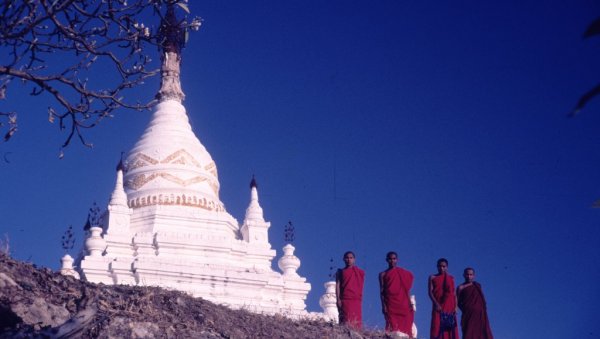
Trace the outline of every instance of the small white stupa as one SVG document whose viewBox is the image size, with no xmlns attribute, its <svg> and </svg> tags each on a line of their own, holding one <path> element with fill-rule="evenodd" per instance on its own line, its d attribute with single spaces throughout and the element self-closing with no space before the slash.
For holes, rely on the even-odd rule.
<svg viewBox="0 0 600 339">
<path fill-rule="evenodd" d="M 87 281 L 108 284 L 152 285 L 182 290 L 199 297 L 232 307 L 271 314 L 280 313 L 292 316 L 307 315 L 305 300 L 312 286 L 296 272 L 301 264 L 290 244 L 283 248 L 284 254 L 278 261 L 281 273 L 273 270 L 271 266 L 276 253 L 269 242 L 269 222 L 264 220 L 255 179 L 250 186 L 250 202 L 242 225 L 227 212 L 219 197 L 219 181 L 215 162 L 192 130 L 182 101 L 184 97 L 180 83 L 180 31 L 172 8 L 169 8 L 163 28 L 166 41 L 163 45 L 161 87 L 157 95 L 158 102 L 146 130 L 117 169 L 116 184 L 107 208 L 96 225 L 90 225 L 82 256 L 78 261 L 80 276 Z"/>
</svg>

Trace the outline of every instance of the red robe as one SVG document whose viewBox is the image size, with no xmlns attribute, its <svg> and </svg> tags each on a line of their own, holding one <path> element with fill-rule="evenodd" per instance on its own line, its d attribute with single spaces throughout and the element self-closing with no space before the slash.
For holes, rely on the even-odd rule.
<svg viewBox="0 0 600 339">
<path fill-rule="evenodd" d="M 461 326 L 463 335 L 463 339 L 493 339 L 487 314 L 485 298 L 481 289 L 481 285 L 474 281 L 472 284 L 461 289 L 458 295 L 458 305 L 462 312 L 461 321 Z"/>
<path fill-rule="evenodd" d="M 396 267 L 383 272 L 382 278 L 384 303 L 387 310 L 385 315 L 386 325 L 386 331 L 391 332 L 399 331 L 409 335 L 412 333 L 412 326 L 414 319 L 414 313 L 410 301 L 409 292 L 413 284 L 413 274 L 405 269 Z"/>
<path fill-rule="evenodd" d="M 339 311 L 339 320 L 341 324 L 346 324 L 351 327 L 358 329 L 362 329 L 362 299 L 364 283 L 364 271 L 355 266 L 353 266 L 338 271 L 340 286 L 340 297 L 342 305 Z"/>
<path fill-rule="evenodd" d="M 448 274 L 441 274 L 433 277 L 432 281 L 433 289 L 433 294 L 435 298 L 441 306 L 442 312 L 451 313 L 456 311 L 455 286 L 453 277 Z M 430 339 L 459 339 L 458 327 L 455 327 L 453 331 L 448 330 L 440 334 L 440 312 L 437 311 L 434 302 L 433 305 L 430 332 Z"/>
</svg>

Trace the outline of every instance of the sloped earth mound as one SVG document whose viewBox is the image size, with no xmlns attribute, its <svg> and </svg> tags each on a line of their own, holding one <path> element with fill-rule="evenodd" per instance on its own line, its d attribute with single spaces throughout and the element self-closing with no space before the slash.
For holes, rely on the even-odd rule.
<svg viewBox="0 0 600 339">
<path fill-rule="evenodd" d="M 194 298 L 182 292 L 162 289 L 157 287 L 110 286 L 85 282 L 54 272 L 47 268 L 38 268 L 33 265 L 17 261 L 4 254 L 0 254 L 0 338 L 38 337 L 63 338 L 75 337 L 80 338 L 388 338 L 383 332 L 356 332 L 345 327 L 321 321 L 294 321 L 282 316 L 268 316 L 255 314 L 242 310 L 232 310 L 199 298 Z"/>
</svg>

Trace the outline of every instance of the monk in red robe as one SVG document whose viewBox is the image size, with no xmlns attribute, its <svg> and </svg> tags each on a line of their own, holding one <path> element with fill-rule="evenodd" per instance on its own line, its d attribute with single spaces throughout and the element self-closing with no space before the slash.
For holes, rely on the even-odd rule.
<svg viewBox="0 0 600 339">
<path fill-rule="evenodd" d="M 337 271 L 336 276 L 336 289 L 337 305 L 339 313 L 339 320 L 340 324 L 345 324 L 353 328 L 358 329 L 362 329 L 362 299 L 364 283 L 364 271 L 355 266 L 355 256 L 353 252 L 349 251 L 344 254 L 343 259 L 345 263 L 345 268 Z"/>
<path fill-rule="evenodd" d="M 379 278 L 382 309 L 386 323 L 385 331 L 390 332 L 401 332 L 406 335 L 412 336 L 412 326 L 414 319 L 414 311 L 410 299 L 409 292 L 412 287 L 414 278 L 411 272 L 397 266 L 397 255 L 394 251 L 386 254 L 386 260 L 388 264 L 388 269 L 379 274 Z"/>
<path fill-rule="evenodd" d="M 456 325 L 456 316 L 457 302 L 455 292 L 455 286 L 454 279 L 451 275 L 447 273 L 448 265 L 448 261 L 444 258 L 440 258 L 437 262 L 438 273 L 429 277 L 428 286 L 429 296 L 432 301 L 432 312 L 430 334 L 430 339 L 459 339 L 458 328 Z M 446 328 L 442 326 L 441 317 L 443 313 L 448 314 L 454 321 L 454 325 L 450 328 Z"/>
<path fill-rule="evenodd" d="M 458 306 L 462 312 L 461 319 L 461 324 L 463 339 L 493 339 L 487 313 L 486 302 L 480 284 L 474 281 L 475 277 L 474 268 L 465 268 L 463 275 L 466 281 L 457 287 Z"/>
</svg>

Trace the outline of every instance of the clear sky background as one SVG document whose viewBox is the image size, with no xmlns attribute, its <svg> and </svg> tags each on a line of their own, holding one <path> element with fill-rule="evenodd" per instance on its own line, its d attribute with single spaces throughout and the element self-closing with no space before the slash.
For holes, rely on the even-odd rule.
<svg viewBox="0 0 600 339">
<path fill-rule="evenodd" d="M 600 38 L 582 40 L 582 32 L 600 13 L 600 2 L 593 0 L 549 1 L 511 0 L 492 3 L 480 1 L 192 1 L 191 11 L 205 20 L 201 30 L 193 34 L 183 56 L 183 86 L 192 127 L 218 165 L 222 202 L 241 223 L 249 200 L 249 181 L 255 173 L 266 219 L 272 222 L 269 239 L 280 257 L 284 226 L 290 219 L 296 228 L 296 255 L 303 261 L 299 272 L 313 284 L 307 302 L 310 311 L 319 311 L 318 301 L 330 271 L 330 257 L 341 268 L 343 251 L 355 250 L 358 265 L 367 271 L 363 307 L 366 326 L 383 328 L 376 274 L 386 268 L 385 253 L 391 249 L 399 253 L 399 264 L 415 273 L 416 321 L 421 337 L 428 337 L 431 305 L 427 295 L 427 280 L 440 256 L 448 258 L 451 272 L 459 283 L 463 267 L 473 266 L 486 294 L 492 329 L 497 338 L 594 338 L 600 336 L 596 316 L 600 302 L 600 210 L 590 207 L 600 196 L 600 97 L 594 101 L 575 119 L 565 117 L 581 95 L 600 81 Z M 63 251 L 59 240 L 69 224 L 78 230 L 76 248 L 81 248 L 86 212 L 94 201 L 104 208 L 114 187 L 116 163 L 137 141 L 150 117 L 150 112 L 121 111 L 86 135 L 95 148 L 88 149 L 74 142 L 58 160 L 59 147 L 66 136 L 47 120 L 48 97 L 29 98 L 30 87 L 12 86 L 0 109 L 19 110 L 19 131 L 11 141 L 1 144 L 0 175 L 3 191 L 0 207 L 0 233 L 8 236 L 13 257 L 56 269 Z M 158 89 L 158 79 L 129 94 L 143 101 L 149 100 Z M 106 71 L 97 77 L 111 77 Z"/>
</svg>

